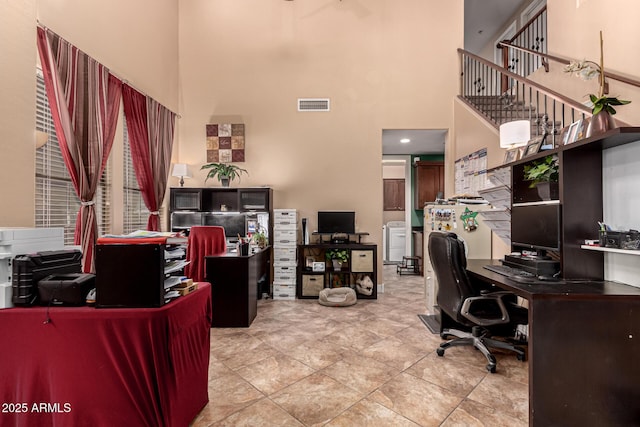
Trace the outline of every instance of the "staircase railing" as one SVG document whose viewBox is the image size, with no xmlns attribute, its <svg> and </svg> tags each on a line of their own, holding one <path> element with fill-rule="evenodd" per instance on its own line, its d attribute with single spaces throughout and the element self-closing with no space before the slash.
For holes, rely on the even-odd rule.
<svg viewBox="0 0 640 427">
<path fill-rule="evenodd" d="M 496 129 L 503 123 L 515 120 L 529 120 L 532 124 L 532 136 L 545 136 L 545 144 L 560 145 L 559 136 L 564 128 L 574 122 L 591 116 L 591 109 L 559 93 L 462 49 L 458 49 L 461 69 L 460 98 L 488 120 Z M 508 88 L 503 91 L 503 82 L 506 78 Z"/>
<path fill-rule="evenodd" d="M 514 45 L 510 42 L 504 41 L 497 44 L 503 47 L 504 51 L 511 50 L 518 51 L 529 56 L 539 58 L 540 65 L 545 68 L 545 71 L 549 72 L 549 62 L 551 61 L 566 65 L 570 63 L 570 60 L 529 49 Z M 605 68 L 604 77 L 637 87 L 640 87 L 640 81 L 613 72 L 607 71 Z"/>
<path fill-rule="evenodd" d="M 528 20 L 512 38 L 498 43 L 497 47 L 502 49 L 502 55 L 503 65 L 509 70 L 523 77 L 526 77 L 542 66 L 542 61 L 541 56 L 527 54 L 523 54 L 522 51 L 506 48 L 504 46 L 517 46 L 522 47 L 531 52 L 542 54 L 546 54 L 547 50 L 547 8 L 545 4 L 529 21 Z M 503 90 L 507 89 L 508 79 L 503 80 Z"/>
</svg>

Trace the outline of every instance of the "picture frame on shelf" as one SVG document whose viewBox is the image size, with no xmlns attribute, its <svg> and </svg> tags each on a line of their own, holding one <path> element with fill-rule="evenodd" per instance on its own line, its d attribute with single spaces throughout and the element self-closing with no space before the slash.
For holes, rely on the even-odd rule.
<svg viewBox="0 0 640 427">
<path fill-rule="evenodd" d="M 503 164 L 507 164 L 517 160 L 519 159 L 519 155 L 520 153 L 519 148 L 513 148 L 506 151 L 504 159 Z"/>
<path fill-rule="evenodd" d="M 578 135 L 580 134 L 580 128 L 581 128 L 583 124 L 583 120 L 581 119 L 579 120 L 574 122 L 569 125 L 569 128 L 567 132 L 567 135 L 563 141 L 565 145 L 570 144 L 574 142 L 578 139 Z"/>
<path fill-rule="evenodd" d="M 564 127 L 561 132 L 561 137 L 560 142 L 561 140 L 562 145 L 566 145 L 568 142 L 569 134 L 570 136 L 571 125 Z"/>
<path fill-rule="evenodd" d="M 527 157 L 535 154 L 539 152 L 541 146 L 544 138 L 542 137 L 537 137 L 539 138 L 532 139 L 530 143 L 527 145 L 524 153 L 524 157 Z"/>
<path fill-rule="evenodd" d="M 312 270 L 315 259 L 313 256 L 307 256 L 305 259 L 305 267 Z"/>
</svg>

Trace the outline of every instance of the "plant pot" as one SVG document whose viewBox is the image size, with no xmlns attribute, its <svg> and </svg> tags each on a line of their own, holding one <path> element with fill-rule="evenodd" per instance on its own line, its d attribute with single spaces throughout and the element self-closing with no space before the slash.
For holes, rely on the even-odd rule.
<svg viewBox="0 0 640 427">
<path fill-rule="evenodd" d="M 229 187 L 230 181 L 231 180 L 227 177 L 221 177 L 220 180 L 223 188 L 224 187 Z"/>
<path fill-rule="evenodd" d="M 342 268 L 342 263 L 340 260 L 336 259 L 332 259 L 333 269 L 336 271 L 340 271 Z"/>
<path fill-rule="evenodd" d="M 616 127 L 615 119 L 613 117 L 609 112 L 603 110 L 593 116 L 590 120 L 586 132 L 585 137 L 588 137 L 605 132 Z"/>
<path fill-rule="evenodd" d="M 539 197 L 543 200 L 559 200 L 559 186 L 558 182 L 541 182 L 536 184 L 537 189 Z"/>
</svg>

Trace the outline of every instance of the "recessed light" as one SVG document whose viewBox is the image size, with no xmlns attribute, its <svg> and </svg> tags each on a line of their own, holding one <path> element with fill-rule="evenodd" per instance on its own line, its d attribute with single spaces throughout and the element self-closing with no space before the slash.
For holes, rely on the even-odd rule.
<svg viewBox="0 0 640 427">
<path fill-rule="evenodd" d="M 406 138 L 404 138 L 399 141 L 402 143 L 409 143 L 410 141 L 410 139 Z"/>
</svg>

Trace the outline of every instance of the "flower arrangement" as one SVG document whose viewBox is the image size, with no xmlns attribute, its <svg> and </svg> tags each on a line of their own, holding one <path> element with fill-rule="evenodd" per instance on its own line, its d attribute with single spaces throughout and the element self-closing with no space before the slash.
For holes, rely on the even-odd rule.
<svg viewBox="0 0 640 427">
<path fill-rule="evenodd" d="M 600 60 L 599 64 L 587 60 L 570 62 L 564 69 L 565 72 L 574 74 L 584 80 L 590 80 L 596 77 L 599 79 L 599 88 L 598 95 L 589 94 L 589 98 L 593 105 L 592 110 L 593 116 L 604 110 L 612 115 L 616 114 L 616 110 L 611 106 L 618 106 L 628 104 L 632 101 L 621 100 L 616 97 L 605 96 L 608 94 L 608 85 L 606 81 L 604 72 L 603 49 L 603 42 L 602 31 L 600 31 Z"/>
</svg>

